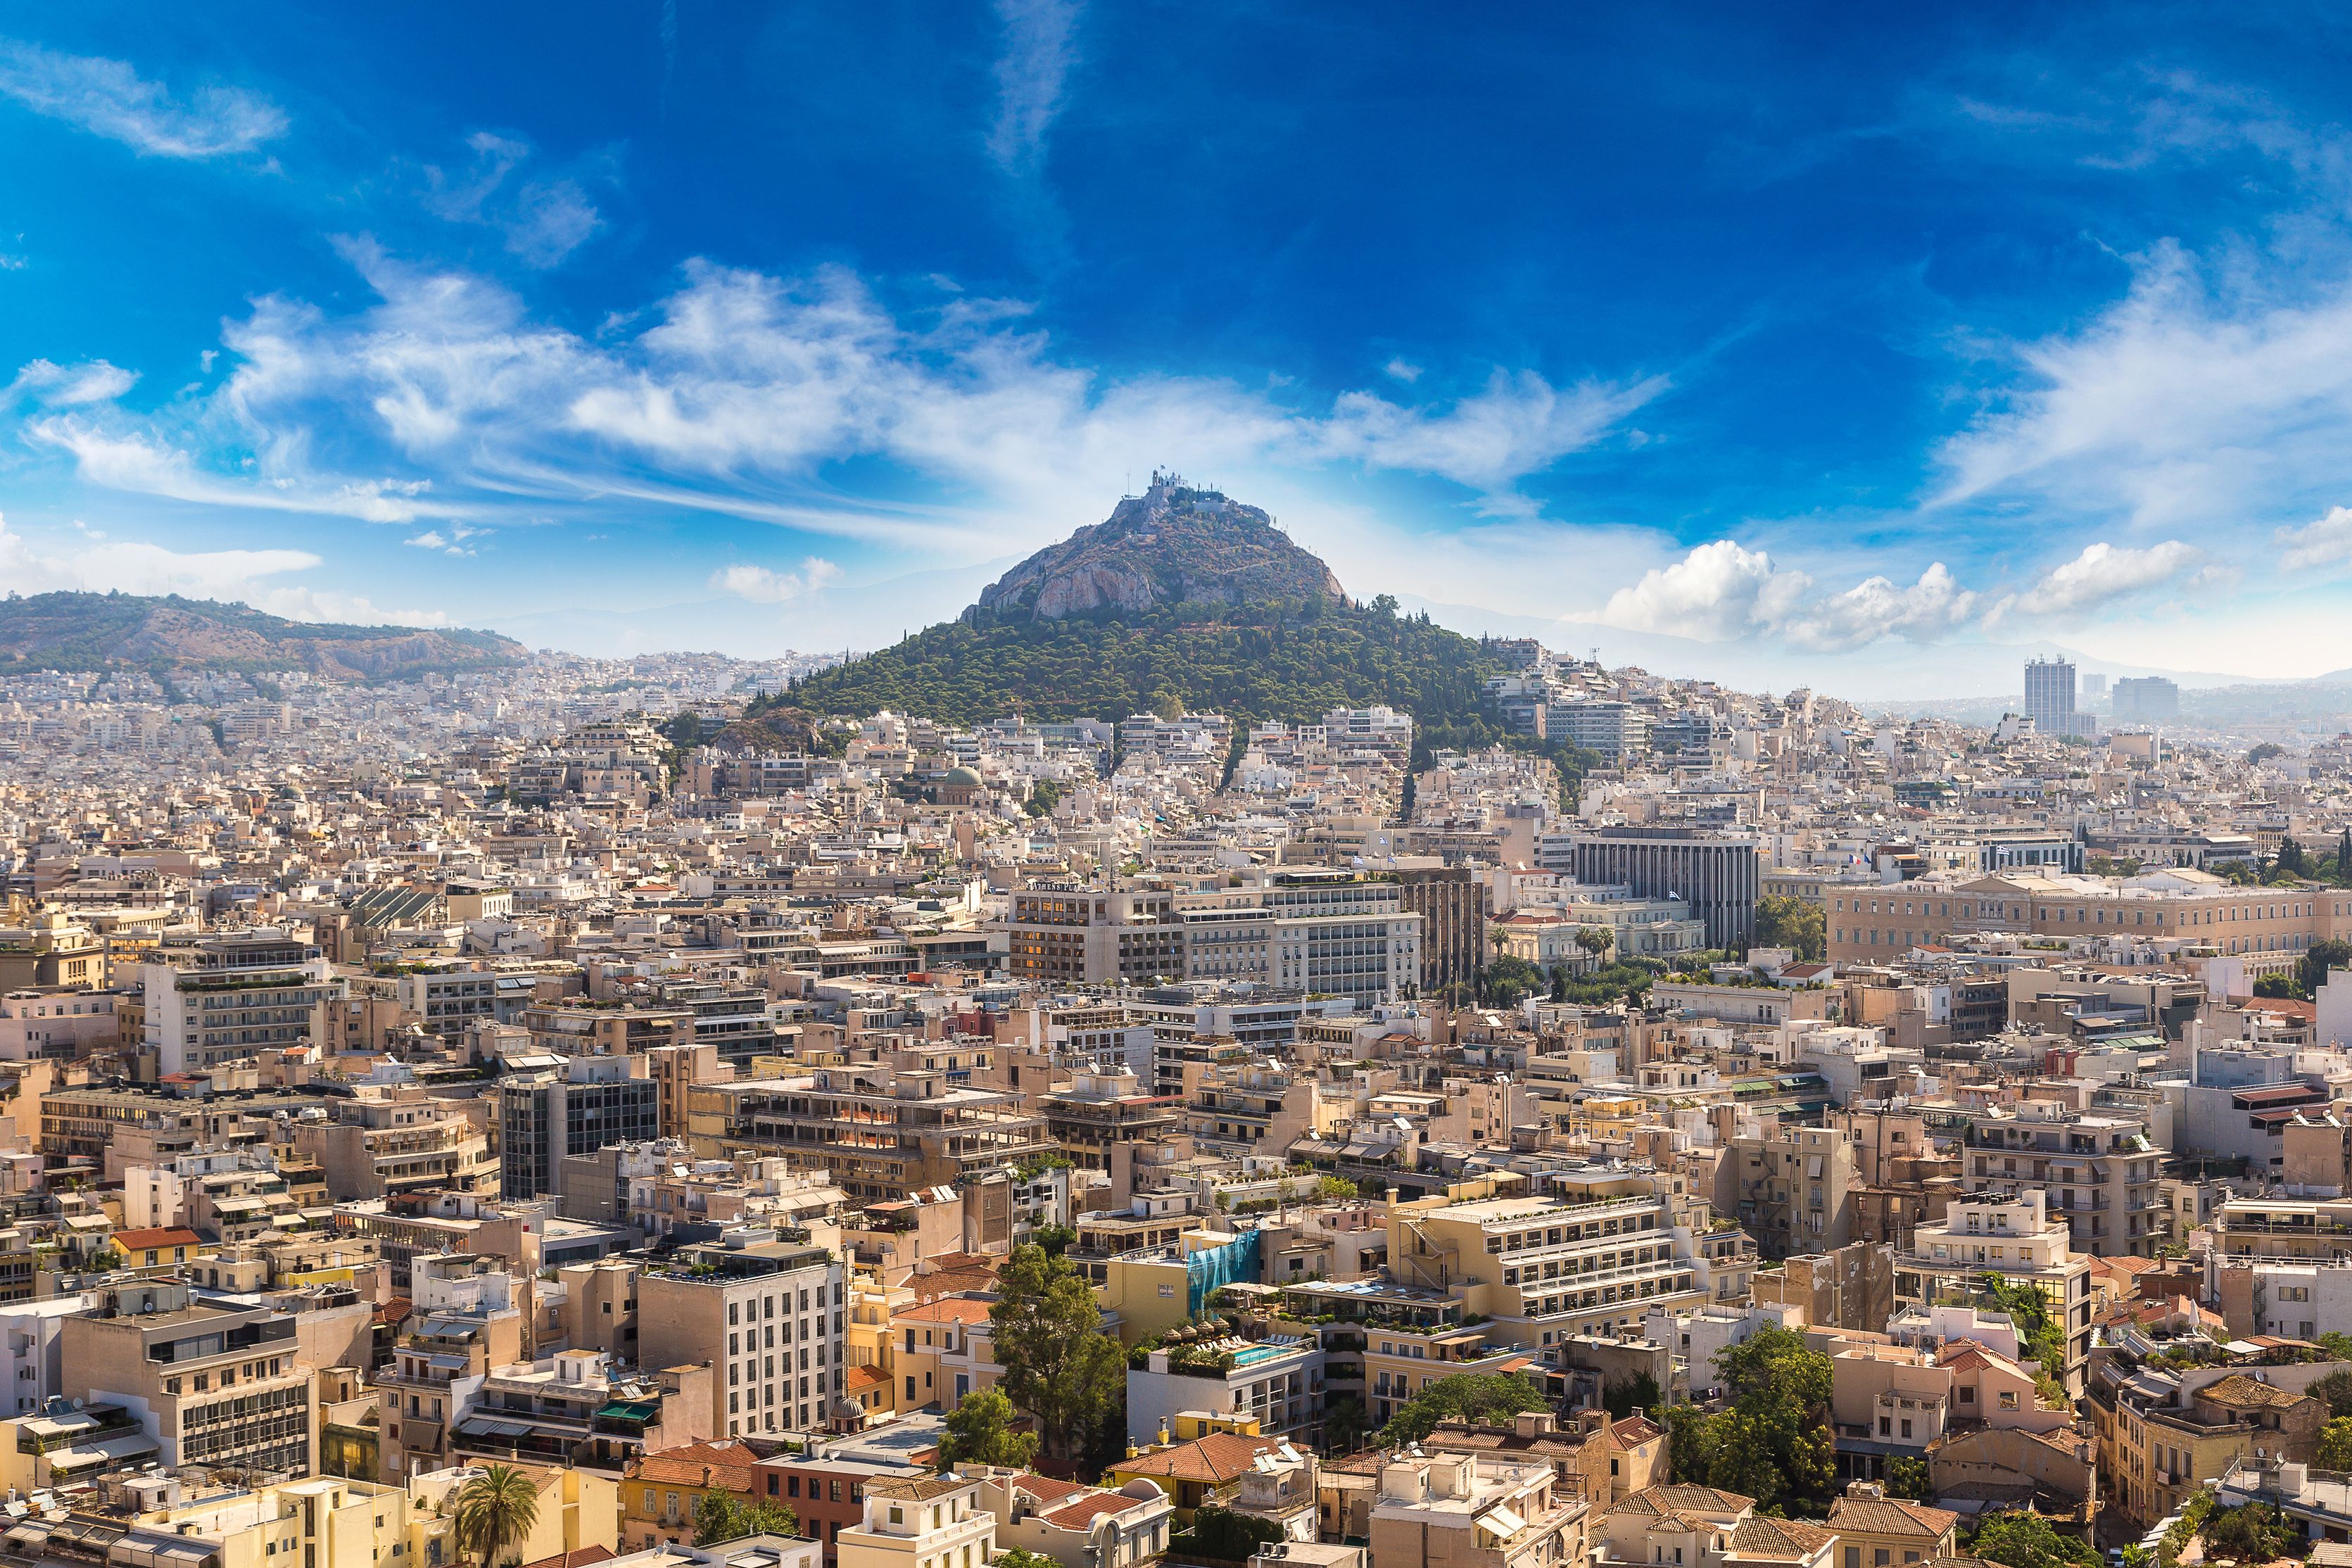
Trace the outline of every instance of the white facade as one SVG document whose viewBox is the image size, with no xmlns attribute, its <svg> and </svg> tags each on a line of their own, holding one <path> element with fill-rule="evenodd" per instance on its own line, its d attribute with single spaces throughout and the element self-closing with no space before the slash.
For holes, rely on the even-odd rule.
<svg viewBox="0 0 2352 1568">
<path fill-rule="evenodd" d="M 0 1413 L 12 1416 L 37 1413 L 50 1397 L 61 1392 L 61 1333 L 63 1322 L 96 1305 L 94 1295 L 79 1295 L 0 1305 L 0 1346 L 5 1346 L 6 1386 L 0 1394 Z"/>
</svg>

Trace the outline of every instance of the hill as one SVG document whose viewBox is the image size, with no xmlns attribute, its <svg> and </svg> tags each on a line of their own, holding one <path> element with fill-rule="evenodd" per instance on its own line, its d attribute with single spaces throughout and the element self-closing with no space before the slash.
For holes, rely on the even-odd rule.
<svg viewBox="0 0 2352 1568">
<path fill-rule="evenodd" d="M 1154 478 L 1159 511 L 1128 500 L 1110 520 L 1035 556 L 995 584 L 959 619 L 801 680 L 788 692 L 752 709 L 865 717 L 886 708 L 966 726 L 1015 711 L 1040 722 L 1188 710 L 1223 712 L 1241 721 L 1314 722 L 1332 709 L 1387 704 L 1415 716 L 1417 752 L 1500 743 L 1551 756 L 1570 780 L 1598 761 L 1593 753 L 1507 734 L 1485 710 L 1486 682 L 1511 668 L 1489 644 L 1404 615 L 1386 595 L 1366 606 L 1346 600 L 1322 561 L 1276 534 L 1263 512 Z M 1081 612 L 1059 584 L 1106 583 L 1097 571 L 1130 569 L 1153 588 L 1136 605 L 1110 600 Z M 1232 572 L 1205 570 L 1201 562 L 1234 563 Z M 1213 597 L 1224 591 L 1250 596 L 1234 602 Z"/>
<path fill-rule="evenodd" d="M 982 591 L 969 616 L 1046 621 L 1107 612 L 1132 615 L 1183 605 L 1237 605 L 1308 598 L 1342 599 L 1339 583 L 1321 560 L 1287 539 L 1265 511 L 1210 490 L 1186 487 L 1178 476 L 1155 473 L 1145 496 L 1124 498 L 1105 522 L 1080 528 L 1066 540 L 1038 552 Z"/>
<path fill-rule="evenodd" d="M 507 668 L 528 660 L 530 650 L 507 637 L 478 631 L 294 622 L 239 604 L 126 595 L 61 592 L 0 599 L 0 673 L 22 669 L 95 670 L 111 668 L 200 667 L 244 671 L 299 670 L 330 679 L 369 681 L 440 671 Z"/>
</svg>

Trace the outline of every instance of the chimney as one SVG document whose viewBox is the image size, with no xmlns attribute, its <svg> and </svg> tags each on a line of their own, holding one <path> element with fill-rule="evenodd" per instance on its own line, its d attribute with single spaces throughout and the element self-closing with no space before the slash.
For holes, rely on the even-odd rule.
<svg viewBox="0 0 2352 1568">
<path fill-rule="evenodd" d="M 1522 1438 L 1529 1438 L 1557 1431 L 1557 1419 L 1550 1411 L 1518 1413 L 1515 1418 L 1515 1435 Z"/>
</svg>

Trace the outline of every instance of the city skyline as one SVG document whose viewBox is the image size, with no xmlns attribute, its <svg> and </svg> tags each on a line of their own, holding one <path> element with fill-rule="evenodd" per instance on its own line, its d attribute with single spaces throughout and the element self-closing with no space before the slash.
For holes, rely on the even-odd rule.
<svg viewBox="0 0 2352 1568">
<path fill-rule="evenodd" d="M 0 28 L 0 116 L 15 199 L 0 235 L 0 374 L 8 376 L 0 566 L 9 586 L 216 595 L 299 617 L 479 626 L 583 652 L 872 647 L 954 613 L 1010 561 L 1101 518 L 1164 464 L 1265 506 L 1359 597 L 1389 591 L 1459 630 L 1527 633 L 1668 673 L 1885 699 L 2000 693 L 2029 655 L 2195 681 L 2310 678 L 2352 666 L 2338 609 L 2352 542 L 2342 451 L 2352 395 L 2336 345 L 2352 294 L 2334 18 L 2018 9 L 1850 28 L 1832 11 L 1750 23 L 1701 8 L 1572 25 L 1527 10 L 1447 32 L 1405 12 L 1114 12 L 1062 0 L 1004 0 L 989 11 L 733 18 L 679 4 L 447 19 L 92 6 Z"/>
</svg>

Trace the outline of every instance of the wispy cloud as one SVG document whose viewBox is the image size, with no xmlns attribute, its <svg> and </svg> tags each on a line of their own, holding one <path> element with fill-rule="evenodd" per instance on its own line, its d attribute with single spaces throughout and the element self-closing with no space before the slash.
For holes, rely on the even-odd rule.
<svg viewBox="0 0 2352 1568">
<path fill-rule="evenodd" d="M 481 131 L 467 140 L 471 162 L 458 169 L 426 166 L 425 205 L 435 215 L 451 222 L 487 226 L 502 234 L 507 250 L 530 267 L 544 269 L 560 264 L 604 226 L 600 213 L 577 179 L 562 175 L 514 178 L 534 155 L 528 142 Z"/>
<path fill-rule="evenodd" d="M 213 395 L 160 416 L 50 414 L 26 428 L 32 441 L 70 454 L 93 483 L 215 504 L 341 513 L 372 521 L 486 520 L 515 509 L 632 498 L 872 540 L 953 544 L 984 555 L 1093 520 L 1137 464 L 1167 459 L 1226 479 L 1340 465 L 1442 476 L 1477 494 L 1490 511 L 1524 510 L 1514 487 L 1567 454 L 1611 437 L 1616 422 L 1665 388 L 1657 376 L 1554 386 L 1535 372 L 1497 372 L 1472 396 L 1409 403 L 1359 391 L 1316 406 L 1212 377 L 1112 378 L 1055 358 L 1018 305 L 957 296 L 915 318 L 894 312 L 856 275 L 836 268 L 797 279 L 694 263 L 673 295 L 592 340 L 535 320 L 512 292 L 473 273 L 409 267 L 357 240 L 345 250 L 380 296 L 376 306 L 340 318 L 286 298 L 265 298 L 224 337 L 235 368 Z M 969 499 L 929 507 L 845 500 L 821 477 L 826 465 L 856 457 L 883 460 Z M 365 452 L 373 442 L 382 459 L 365 479 L 318 468 L 318 451 Z"/>
<path fill-rule="evenodd" d="M 432 529 L 402 541 L 404 546 L 427 550 L 456 556 L 469 557 L 477 554 L 478 551 L 466 545 L 465 541 L 479 536 L 483 531 L 460 524 L 452 524 L 446 531 Z"/>
<path fill-rule="evenodd" d="M 756 603 L 772 604 L 790 603 L 820 591 L 841 576 L 841 569 L 831 562 L 813 556 L 804 559 L 797 573 L 782 573 L 750 563 L 730 564 L 713 574 L 709 584 L 713 589 Z"/>
<path fill-rule="evenodd" d="M 37 419 L 24 429 L 28 440 L 70 453 L 81 478 L 104 488 L 208 505 L 349 517 L 372 522 L 409 522 L 424 513 L 446 510 L 420 500 L 430 481 L 377 479 L 330 481 L 321 486 L 284 475 L 261 482 L 219 475 L 201 468 L 189 452 L 143 435 L 110 432 L 89 420 L 67 415 Z"/>
<path fill-rule="evenodd" d="M 994 68 L 999 95 L 997 115 L 987 142 L 992 157 L 1010 174 L 1034 174 L 1045 155 L 1049 131 L 1063 104 L 1067 76 L 1076 60 L 1075 35 L 1082 7 L 1077 0 L 996 0 L 995 8 L 1003 30 L 1003 47 Z"/>
<path fill-rule="evenodd" d="M 105 58 L 67 55 L 25 42 L 0 39 L 0 92 L 42 114 L 63 121 L 154 156 L 197 159 L 249 152 L 282 135 L 289 126 L 285 114 L 268 99 L 242 89 L 208 84 L 184 100 L 174 99 L 163 84 L 141 78 L 128 62 Z"/>
<path fill-rule="evenodd" d="M 2300 505 L 2311 488 L 2340 479 L 2343 453 L 2352 439 L 2352 279 L 2337 278 L 2316 294 L 2288 301 L 2242 280 L 2213 285 L 2187 252 L 2168 244 L 2141 259 L 2130 294 L 2084 330 L 2013 347 L 2023 384 L 2006 402 L 1948 443 L 1941 453 L 1950 477 L 1937 503 L 2023 495 L 2093 513 L 2115 512 L 2150 526 L 2234 521 L 2247 513 Z"/>
<path fill-rule="evenodd" d="M 63 365 L 37 358 L 23 366 L 6 387 L 0 390 L 0 403 L 28 399 L 48 408 L 111 402 L 128 392 L 137 380 L 136 374 L 102 360 Z"/>
</svg>

